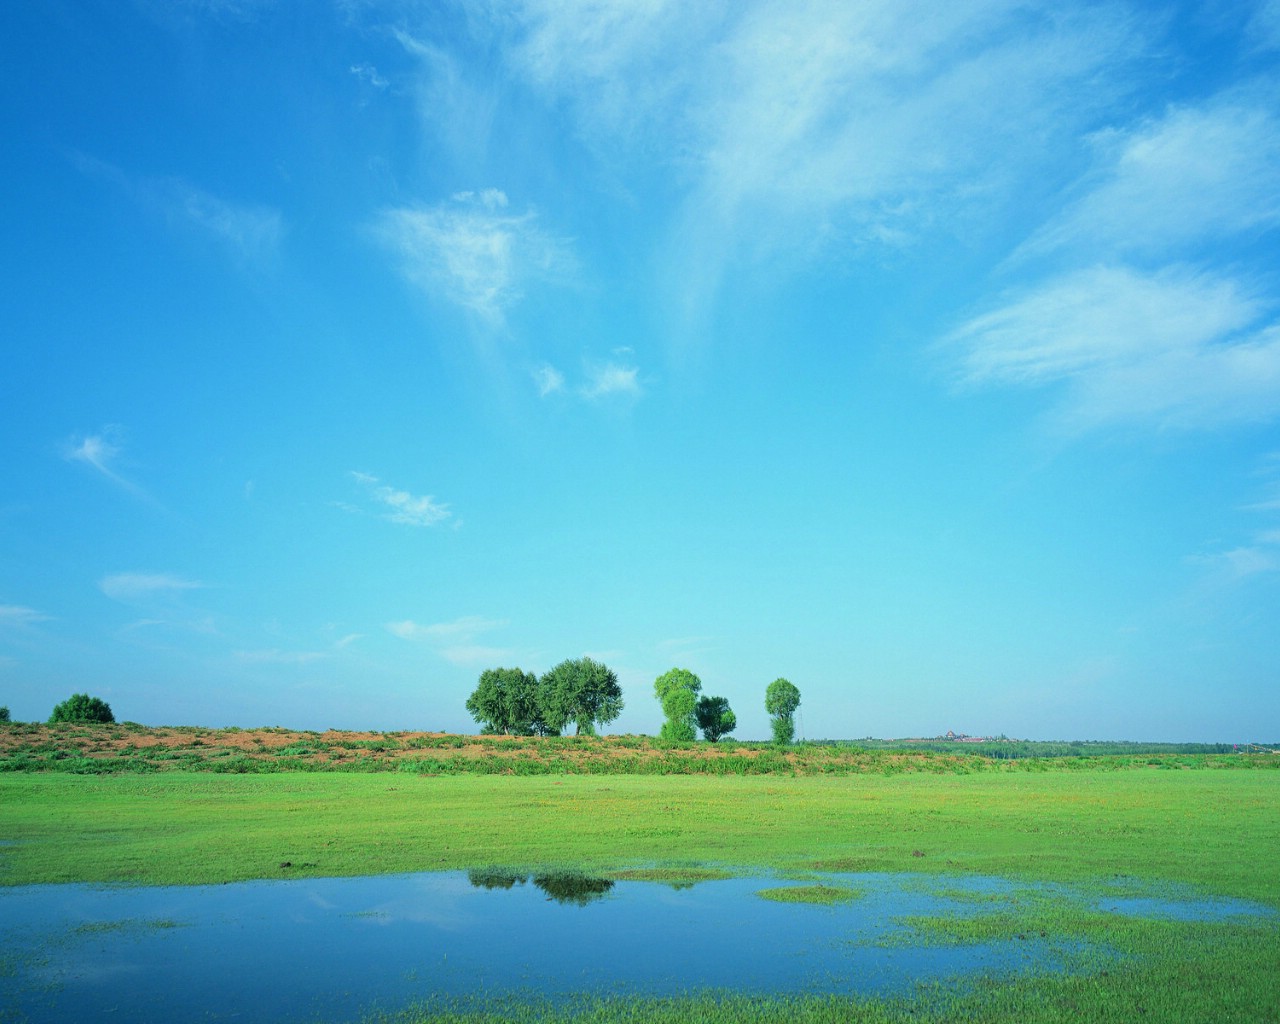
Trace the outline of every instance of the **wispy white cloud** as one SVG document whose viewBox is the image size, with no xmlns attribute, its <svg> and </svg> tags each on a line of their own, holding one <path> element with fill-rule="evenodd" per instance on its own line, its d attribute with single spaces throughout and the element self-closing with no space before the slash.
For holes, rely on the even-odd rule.
<svg viewBox="0 0 1280 1024">
<path fill-rule="evenodd" d="M 1237 281 L 1181 267 L 1146 274 L 1123 267 L 1097 267 L 1051 279 L 1009 299 L 990 312 L 974 317 L 951 334 L 942 348 L 958 361 L 957 377 L 962 384 L 1040 385 L 1064 381 L 1068 390 L 1060 413 L 1065 424 L 1075 430 L 1125 421 L 1183 428 L 1268 419 L 1280 413 L 1280 327 L 1260 323 L 1265 304 Z"/>
<path fill-rule="evenodd" d="M 1044 19 L 1007 0 L 944 5 L 922 18 L 917 8 L 890 0 L 852 4 L 839 0 L 689 6 L 660 0 L 645 5 L 529 0 L 518 7 L 523 30 L 514 46 L 516 59 L 530 79 L 575 113 L 586 135 L 605 154 L 620 144 L 671 164 L 688 190 L 685 217 L 674 243 L 688 250 L 674 272 L 687 280 L 687 270 L 710 255 L 720 260 L 838 242 L 898 245 L 980 196 L 996 200 L 1004 184 L 1045 158 L 1053 143 L 1113 96 L 1102 69 L 1136 48 L 1128 16 L 1098 7 L 1076 8 Z"/>
<path fill-rule="evenodd" d="M 62 445 L 62 454 L 65 459 L 85 465 L 113 483 L 136 497 L 149 502 L 153 501 L 149 494 L 122 473 L 120 468 L 123 452 L 123 429 L 117 424 L 107 424 L 98 433 L 75 435 Z"/>
<path fill-rule="evenodd" d="M 121 451 L 120 446 L 108 436 L 117 433 L 119 429 L 109 426 L 100 434 L 77 436 L 64 447 L 64 457 L 87 464 L 110 479 L 121 482 L 120 478 L 113 467 Z"/>
<path fill-rule="evenodd" d="M 408 620 L 387 623 L 385 628 L 394 635 L 406 640 L 425 643 L 431 646 L 439 656 L 457 665 L 468 666 L 499 663 L 511 657 L 512 652 L 508 649 L 485 645 L 477 642 L 480 637 L 506 625 L 505 620 L 494 620 L 476 616 L 467 616 L 448 622 L 429 624 L 421 624 Z"/>
<path fill-rule="evenodd" d="M 603 362 L 584 360 L 580 382 L 571 390 L 578 398 L 591 401 L 640 397 L 644 392 L 639 370 L 632 362 L 629 349 L 615 350 L 614 358 Z M 532 377 L 540 398 L 545 399 L 553 395 L 570 393 L 565 374 L 546 363 L 532 370 Z"/>
<path fill-rule="evenodd" d="M 385 245 L 398 255 L 405 277 L 426 292 L 463 308 L 492 326 L 502 325 L 507 311 L 522 298 L 524 290 L 531 282 L 564 281 L 574 265 L 568 244 L 541 230 L 535 212 L 509 213 L 507 195 L 495 188 L 476 192 L 459 192 L 446 202 L 433 206 L 422 205 L 384 210 L 377 222 L 377 233 Z"/>
<path fill-rule="evenodd" d="M 415 35 L 398 19 L 391 33 L 418 66 L 412 90 L 424 130 L 444 152 L 451 153 L 463 166 L 477 166 L 489 154 L 490 136 L 498 100 L 493 83 L 476 74 L 474 65 L 429 40 L 433 33 L 429 27 L 419 35 Z M 467 19 L 474 24 L 478 20 L 478 16 Z M 434 20 L 429 12 L 427 22 Z M 486 59 L 481 66 L 489 66 Z"/>
<path fill-rule="evenodd" d="M 1219 550 L 1195 555 L 1190 560 L 1206 568 L 1215 582 L 1230 584 L 1273 573 L 1280 572 L 1280 526 L 1277 521 L 1276 513 L 1280 512 L 1280 452 L 1272 452 L 1262 456 L 1256 475 L 1262 479 L 1263 498 L 1243 505 L 1239 511 L 1250 513 L 1254 522 L 1263 519 L 1264 525 L 1253 528 L 1247 540 L 1230 547 L 1219 545 Z"/>
<path fill-rule="evenodd" d="M 26 606 L 8 605 L 0 605 L 0 628 L 26 629 L 40 622 L 49 620 L 51 616 Z"/>
<path fill-rule="evenodd" d="M 203 583 L 167 573 L 134 573 L 113 574 L 103 577 L 98 584 L 100 590 L 111 599 L 124 602 L 132 602 L 171 597 L 192 590 L 204 588 Z"/>
<path fill-rule="evenodd" d="M 258 267 L 270 264 L 276 258 L 285 230 L 284 220 L 281 212 L 270 206 L 240 202 L 216 195 L 181 177 L 141 177 L 133 175 L 115 165 L 84 154 L 74 154 L 73 159 L 82 173 L 109 181 L 140 207 L 162 217 L 171 228 L 191 229 L 220 245 L 237 260 Z"/>
<path fill-rule="evenodd" d="M 284 221 L 280 212 L 272 207 L 234 202 L 215 195 L 183 179 L 167 178 L 144 182 L 143 187 L 163 208 L 171 223 L 182 224 L 195 228 L 223 245 L 238 259 L 259 266 L 269 263 L 276 257 L 284 234 Z"/>
<path fill-rule="evenodd" d="M 426 641 L 444 643 L 466 643 L 483 634 L 506 625 L 506 621 L 489 619 L 478 616 L 465 616 L 452 621 L 425 625 L 409 620 L 387 623 L 386 628 L 395 635 L 407 640 Z"/>
<path fill-rule="evenodd" d="M 1274 113 L 1277 99 L 1272 89 L 1260 97 L 1245 92 L 1219 97 L 1201 106 L 1172 108 L 1159 119 L 1128 131 L 1112 130 L 1098 134 L 1093 141 L 1100 169 L 1090 190 L 1033 236 L 1022 250 L 1023 255 L 1077 246 L 1094 253 L 1101 250 L 1111 255 L 1159 256 L 1165 260 L 1201 243 L 1280 225 L 1280 121 Z"/>
<path fill-rule="evenodd" d="M 531 372 L 540 397 L 545 398 L 553 394 L 563 392 L 565 388 L 565 378 L 561 372 L 550 365 L 544 364 Z"/>
<path fill-rule="evenodd" d="M 382 484 L 378 477 L 353 470 L 350 476 L 366 487 L 374 500 L 389 510 L 382 513 L 380 517 L 389 521 L 405 525 L 424 527 L 434 525 L 452 516 L 449 505 L 437 501 L 430 495 L 416 496 L 408 492 Z"/>
<path fill-rule="evenodd" d="M 1074 431 L 1122 422 L 1159 427 L 1203 428 L 1271 420 L 1280 415 L 1280 328 L 1270 266 L 1248 272 L 1248 243 L 1280 225 L 1280 120 L 1274 114 L 1274 91 L 1252 85 L 1192 106 L 1175 107 L 1133 129 L 1108 131 L 1094 138 L 1096 164 L 1073 189 L 1079 197 L 1017 249 L 1008 269 L 1025 270 L 1037 260 L 1048 260 L 1048 268 L 952 332 L 942 349 L 958 360 L 958 378 L 966 384 L 1025 385 L 1066 382 L 1066 397 L 1059 409 L 1061 422 Z M 1243 241 L 1228 269 L 1209 270 L 1206 253 Z"/>
<path fill-rule="evenodd" d="M 1261 575 L 1280 572 L 1280 538 L 1259 535 L 1253 542 L 1210 554 L 1193 556 L 1192 561 L 1208 570 L 1221 583 L 1236 583 Z"/>
<path fill-rule="evenodd" d="M 586 370 L 586 379 L 581 389 L 581 394 L 588 399 L 594 400 L 614 396 L 638 397 L 644 391 L 638 377 L 638 368 L 616 362 L 605 363 L 589 365 Z"/>
<path fill-rule="evenodd" d="M 360 63 L 349 68 L 349 72 L 358 79 L 379 90 L 385 90 L 390 84 L 389 80 L 379 73 L 376 67 L 367 63 Z"/>
</svg>

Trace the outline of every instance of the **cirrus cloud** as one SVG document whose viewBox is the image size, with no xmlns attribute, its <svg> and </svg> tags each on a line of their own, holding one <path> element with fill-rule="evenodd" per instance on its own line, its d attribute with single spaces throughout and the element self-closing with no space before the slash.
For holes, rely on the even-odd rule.
<svg viewBox="0 0 1280 1024">
<path fill-rule="evenodd" d="M 376 233 L 385 245 L 398 256 L 405 278 L 427 293 L 461 307 L 493 327 L 504 324 L 506 311 L 520 300 L 529 283 L 564 280 L 574 265 L 568 244 L 541 229 L 535 212 L 507 213 L 508 198 L 501 190 L 491 189 L 455 193 L 447 202 L 434 205 L 415 205 L 384 210 L 376 221 Z"/>
<path fill-rule="evenodd" d="M 29 628 L 37 623 L 50 620 L 51 616 L 26 606 L 8 605 L 0 605 L 0 628 L 5 627 L 17 629 L 24 629 Z"/>
<path fill-rule="evenodd" d="M 376 476 L 352 470 L 351 476 L 367 488 L 371 496 L 375 501 L 389 510 L 382 513 L 381 518 L 398 524 L 421 527 L 432 526 L 450 517 L 452 513 L 448 505 L 436 501 L 431 495 L 417 496 L 403 490 L 385 485 Z"/>
<path fill-rule="evenodd" d="M 425 643 L 432 647 L 439 656 L 456 665 L 467 666 L 498 663 L 512 656 L 512 650 L 477 643 L 480 637 L 507 624 L 504 620 L 487 619 L 479 616 L 465 616 L 448 622 L 420 624 L 412 620 L 390 622 L 384 627 L 392 634 L 408 641 Z"/>
<path fill-rule="evenodd" d="M 101 579 L 98 584 L 100 590 L 108 597 L 118 601 L 129 602 L 168 597 L 204 587 L 203 583 L 167 573 L 145 573 L 129 572 L 109 575 Z"/>
<path fill-rule="evenodd" d="M 1141 422 L 1164 427 L 1203 427 L 1223 423 L 1267 420 L 1280 414 L 1280 326 L 1262 321 L 1267 306 L 1257 295 L 1233 279 L 1178 266 L 1150 274 L 1123 267 L 1101 266 L 1056 277 L 1009 298 L 995 309 L 970 319 L 950 334 L 941 347 L 955 362 L 955 377 L 962 386 L 997 385 L 1034 386 L 1062 382 L 1068 389 L 1058 417 L 1072 429 L 1087 429 L 1108 423 Z"/>
</svg>

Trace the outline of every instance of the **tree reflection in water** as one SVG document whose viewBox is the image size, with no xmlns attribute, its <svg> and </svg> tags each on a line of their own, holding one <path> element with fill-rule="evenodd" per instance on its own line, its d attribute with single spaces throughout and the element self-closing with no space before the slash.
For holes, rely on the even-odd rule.
<svg viewBox="0 0 1280 1024">
<path fill-rule="evenodd" d="M 575 872 L 542 872 L 532 876 L 532 883 L 550 899 L 559 903 L 583 906 L 604 896 L 615 884 L 613 880 L 595 877 Z M 498 868 L 471 869 L 468 873 L 468 879 L 471 885 L 489 890 L 504 889 L 509 890 L 518 884 L 523 886 L 529 879 L 529 875 Z"/>
<path fill-rule="evenodd" d="M 527 876 L 523 874 L 513 874 L 503 869 L 497 868 L 481 868 L 468 871 L 468 880 L 473 887 L 483 888 L 487 890 L 500 889 L 510 890 L 516 884 L 524 885 L 527 880 Z"/>
</svg>

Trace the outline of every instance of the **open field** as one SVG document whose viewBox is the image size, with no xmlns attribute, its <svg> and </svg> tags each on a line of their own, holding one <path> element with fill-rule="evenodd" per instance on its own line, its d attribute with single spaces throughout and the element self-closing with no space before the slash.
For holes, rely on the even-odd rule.
<svg viewBox="0 0 1280 1024">
<path fill-rule="evenodd" d="M 561 757 L 554 774 L 478 774 L 390 762 L 373 770 L 287 770 L 300 734 L 280 735 L 288 755 L 259 750 L 251 737 L 242 755 L 275 762 L 275 770 L 242 772 L 129 770 L 114 774 L 27 770 L 0 773 L 0 850 L 0 882 L 7 885 L 67 881 L 181 883 L 508 866 L 565 865 L 616 877 L 642 877 L 645 870 L 725 865 L 741 871 L 773 869 L 809 886 L 815 870 L 916 872 L 943 886 L 947 875 L 995 875 L 1032 883 L 1061 882 L 1121 895 L 1164 885 L 1255 901 L 1280 913 L 1280 785 L 1274 757 L 1079 758 L 978 764 L 944 755 L 858 754 L 836 771 L 816 769 L 802 757 L 778 766 L 779 774 L 601 774 L 599 766 L 575 775 L 571 754 L 608 748 L 599 741 L 567 741 L 538 748 L 548 761 Z M 1220 922 L 1133 919 L 1062 904 L 1028 890 L 1026 896 L 982 908 L 980 916 L 912 922 L 926 942 L 1012 941 L 1029 932 L 1071 937 L 1106 947 L 1110 956 L 1067 977 L 983 978 L 885 1001 L 814 995 L 764 1001 L 696 994 L 689 999 L 588 1002 L 571 1010 L 527 1004 L 497 1012 L 539 1019 L 817 1021 L 1280 1021 L 1280 917 L 1257 915 Z M 447 748 L 413 748 L 404 733 L 398 751 L 451 750 L 461 757 L 500 757 L 499 739 Z M 133 751 L 79 748 L 73 757 L 128 759 L 145 747 L 124 730 Z M 446 1019 L 450 1008 L 436 1005 L 393 1020 Z M 650 745 L 625 755 L 658 759 L 674 752 Z M 474 1007 L 459 1007 L 456 1020 L 484 1019 Z M 769 755 L 763 748 L 744 747 L 742 757 Z M 390 752 L 355 747 L 358 758 Z M 60 735 L 58 749 L 72 749 L 72 735 Z M 346 750 L 335 743 L 317 755 Z"/>
<path fill-rule="evenodd" d="M 109 776 L 15 773 L 0 775 L 0 832 L 16 845 L 0 848 L 0 877 L 7 885 L 70 880 L 193 883 L 317 874 L 340 875 L 469 868 L 487 865 L 570 864 L 595 871 L 669 862 L 705 862 L 789 870 L 824 864 L 834 869 L 982 873 L 1042 880 L 1089 880 L 1125 876 L 1193 883 L 1211 893 L 1280 902 L 1280 774 L 1269 771 L 1135 770 L 1125 771 L 823 777 L 592 776 L 532 777 L 296 773 L 233 775 L 173 773 Z"/>
</svg>

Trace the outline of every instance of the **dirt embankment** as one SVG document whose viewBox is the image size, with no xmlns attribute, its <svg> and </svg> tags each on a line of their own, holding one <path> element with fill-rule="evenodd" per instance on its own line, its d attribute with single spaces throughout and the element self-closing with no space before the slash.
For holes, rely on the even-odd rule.
<svg viewBox="0 0 1280 1024">
<path fill-rule="evenodd" d="M 972 770 L 971 758 L 936 755 L 867 753 L 846 747 L 803 745 L 783 750 L 764 743 L 669 743 L 642 736 L 558 737 L 477 736 L 422 732 L 295 731 L 281 728 L 209 729 L 194 727 L 148 727 L 132 724 L 93 725 L 16 723 L 0 730 L 0 770 L 81 772 L 96 774 L 174 770 L 237 772 L 316 771 L 414 771 L 429 774 L 600 774 L 621 773 L 654 774 L 810 774 L 895 769 L 937 771 Z"/>
<path fill-rule="evenodd" d="M 256 729 L 142 726 L 132 723 L 102 725 L 11 723 L 0 726 L 0 772 L 70 772 L 82 774 L 145 773 L 174 770 L 231 773 L 404 771 L 430 775 L 465 774 L 546 775 L 550 774 L 883 775 L 919 772 L 961 774 L 996 771 L 1088 770 L 1279 767 L 1280 758 L 1249 754 L 1068 757 L 1039 757 L 1002 761 L 976 753 L 867 749 L 848 744 L 804 743 L 782 748 L 759 742 L 671 743 L 643 736 L 563 737 L 478 736 L 423 732 L 298 731 L 279 728 Z"/>
</svg>

